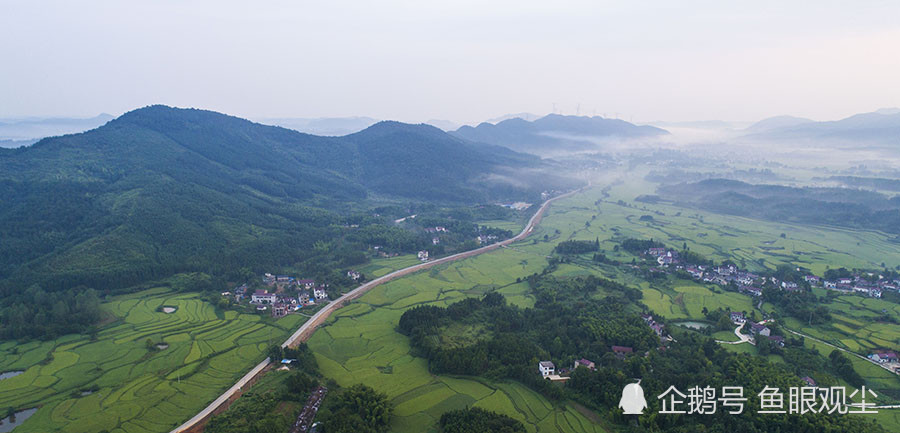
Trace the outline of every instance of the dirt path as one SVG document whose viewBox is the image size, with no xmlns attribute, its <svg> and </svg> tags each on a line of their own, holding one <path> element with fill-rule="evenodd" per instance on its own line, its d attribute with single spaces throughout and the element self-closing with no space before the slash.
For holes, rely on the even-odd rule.
<svg viewBox="0 0 900 433">
<path fill-rule="evenodd" d="M 591 186 L 587 186 L 558 196 L 545 201 L 519 234 L 512 238 L 476 249 L 460 253 L 415 265 L 395 271 L 366 283 L 345 294 L 316 313 L 299 328 L 283 343 L 282 347 L 295 346 L 302 342 L 306 341 L 325 320 L 334 312 L 373 288 L 397 278 L 442 264 L 448 263 L 458 260 L 479 255 L 524 239 L 532 233 L 534 229 L 540 222 L 545 212 L 551 203 L 557 200 L 571 196 Z M 260 373 L 272 362 L 268 358 L 256 366 L 235 384 L 212 402 L 204 409 L 180 426 L 172 430 L 171 433 L 196 433 L 201 431 L 211 415 L 218 413 L 239 395 L 243 387 L 251 384 Z"/>
</svg>

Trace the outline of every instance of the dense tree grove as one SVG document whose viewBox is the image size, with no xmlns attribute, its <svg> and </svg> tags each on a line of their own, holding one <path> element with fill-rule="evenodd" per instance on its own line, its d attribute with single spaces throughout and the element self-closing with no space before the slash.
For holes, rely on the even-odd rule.
<svg viewBox="0 0 900 433">
<path fill-rule="evenodd" d="M 519 421 L 504 415 L 476 407 L 448 411 L 442 414 L 439 423 L 441 428 L 444 433 L 526 433 L 524 425 Z"/>
<path fill-rule="evenodd" d="M 35 284 L 22 292 L 14 293 L 0 299 L 0 339 L 31 338 L 50 338 L 69 333 L 80 333 L 86 331 L 101 318 L 100 302 L 96 291 L 83 287 L 78 287 L 61 292 L 47 292 Z"/>
<path fill-rule="evenodd" d="M 653 239 L 645 240 L 630 238 L 626 238 L 620 244 L 623 250 L 638 255 L 651 248 L 662 248 L 666 245 Z"/>
<path fill-rule="evenodd" d="M 581 254 L 591 252 L 595 252 L 599 250 L 599 239 L 594 241 L 572 240 L 560 242 L 555 248 L 554 251 L 559 254 Z"/>
<path fill-rule="evenodd" d="M 816 295 L 808 291 L 786 291 L 773 287 L 767 287 L 763 289 L 763 299 L 779 307 L 787 314 L 807 323 L 816 324 L 828 323 L 832 318 L 828 308 L 820 303 Z"/>
<path fill-rule="evenodd" d="M 377 433 L 387 431 L 393 412 L 393 408 L 386 394 L 380 393 L 369 387 L 361 384 L 357 384 L 345 389 L 337 397 L 328 397 L 327 409 L 320 410 L 320 417 L 327 433 Z"/>
</svg>

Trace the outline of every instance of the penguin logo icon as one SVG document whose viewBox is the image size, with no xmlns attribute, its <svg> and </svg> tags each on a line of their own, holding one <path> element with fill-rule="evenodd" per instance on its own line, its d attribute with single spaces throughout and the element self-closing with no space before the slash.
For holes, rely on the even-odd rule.
<svg viewBox="0 0 900 433">
<path fill-rule="evenodd" d="M 648 407 L 647 403 L 644 396 L 644 392 L 640 385 L 640 381 L 640 380 L 636 383 L 627 384 L 623 390 L 621 399 L 619 405 L 623 410 L 625 415 L 640 415 L 644 409 Z"/>
</svg>

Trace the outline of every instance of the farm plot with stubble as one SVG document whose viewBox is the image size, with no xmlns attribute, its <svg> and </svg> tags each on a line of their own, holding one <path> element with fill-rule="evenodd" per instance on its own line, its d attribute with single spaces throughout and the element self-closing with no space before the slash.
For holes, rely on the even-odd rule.
<svg viewBox="0 0 900 433">
<path fill-rule="evenodd" d="M 117 319 L 93 336 L 67 336 L 51 341 L 20 344 L 10 341 L 0 344 L 0 371 L 24 370 L 23 374 L 0 381 L 0 407 L 28 408 L 39 406 L 40 410 L 14 431 L 19 432 L 95 432 L 106 430 L 116 433 L 166 432 L 194 415 L 263 358 L 266 350 L 273 344 L 280 344 L 306 317 L 290 315 L 276 321 L 266 317 L 229 311 L 219 311 L 196 294 L 171 292 L 160 288 L 112 298 L 101 306 Z M 162 312 L 163 305 L 172 313 Z"/>
</svg>

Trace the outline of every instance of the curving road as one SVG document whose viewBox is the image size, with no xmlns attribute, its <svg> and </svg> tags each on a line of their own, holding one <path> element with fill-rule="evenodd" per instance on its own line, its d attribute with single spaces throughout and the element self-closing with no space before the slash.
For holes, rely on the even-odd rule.
<svg viewBox="0 0 900 433">
<path fill-rule="evenodd" d="M 415 265 L 392 272 L 368 282 L 345 294 L 333 302 L 328 304 L 303 324 L 283 343 L 282 347 L 293 346 L 308 339 L 321 324 L 335 311 L 342 307 L 348 302 L 359 297 L 369 290 L 379 285 L 403 276 L 438 265 L 482 254 L 513 243 L 523 239 L 530 235 L 541 220 L 545 211 L 552 202 L 575 194 L 582 191 L 590 185 L 564 194 L 545 201 L 519 234 L 509 239 L 473 250 L 460 253 Z M 272 362 L 268 358 L 257 365 L 231 387 L 196 415 L 180 426 L 172 430 L 171 433 L 180 433 L 193 431 L 202 426 L 211 415 L 225 403 L 240 393 L 243 387 L 249 383 Z"/>
</svg>

